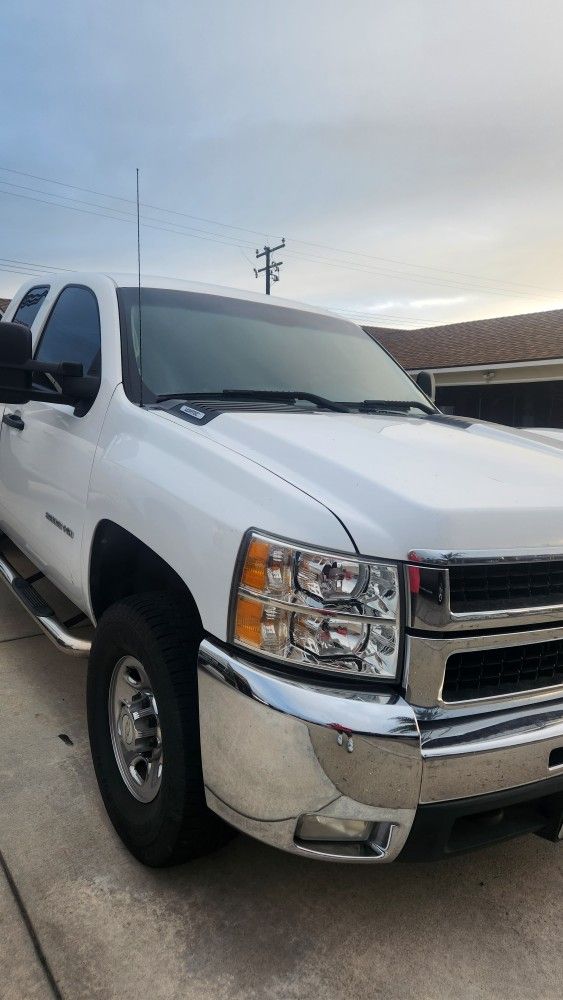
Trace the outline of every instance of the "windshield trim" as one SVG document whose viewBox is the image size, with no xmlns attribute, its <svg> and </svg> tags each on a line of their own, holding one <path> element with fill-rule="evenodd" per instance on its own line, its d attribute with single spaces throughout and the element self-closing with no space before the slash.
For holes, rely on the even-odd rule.
<svg viewBox="0 0 563 1000">
<path fill-rule="evenodd" d="M 140 406 L 142 400 L 140 375 L 135 358 L 127 318 L 126 304 L 121 294 L 123 287 L 116 287 L 116 293 L 118 309 L 121 349 L 122 373 L 123 388 L 128 399 L 133 403 Z"/>
</svg>

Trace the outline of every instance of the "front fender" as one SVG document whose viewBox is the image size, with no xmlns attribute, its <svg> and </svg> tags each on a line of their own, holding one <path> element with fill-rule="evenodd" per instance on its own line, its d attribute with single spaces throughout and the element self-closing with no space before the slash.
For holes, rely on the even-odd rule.
<svg viewBox="0 0 563 1000">
<path fill-rule="evenodd" d="M 227 638 L 227 619 L 233 571 L 243 535 L 251 527 L 287 537 L 307 540 L 313 545 L 351 553 L 352 543 L 338 519 L 321 503 L 283 479 L 207 436 L 204 428 L 194 427 L 158 410 L 138 407 L 130 402 L 120 386 L 114 395 L 101 430 L 89 488 L 83 550 L 83 589 L 90 612 L 89 579 L 89 558 L 96 527 L 102 519 L 110 519 L 137 537 L 169 564 L 189 588 L 197 605 L 205 630 L 220 639 Z"/>
</svg>

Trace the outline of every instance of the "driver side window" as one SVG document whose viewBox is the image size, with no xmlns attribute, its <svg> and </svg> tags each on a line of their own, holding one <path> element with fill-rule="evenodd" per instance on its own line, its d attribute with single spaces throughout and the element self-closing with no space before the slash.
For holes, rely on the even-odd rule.
<svg viewBox="0 0 563 1000">
<path fill-rule="evenodd" d="M 101 336 L 99 312 L 96 296 L 90 289 L 82 286 L 67 286 L 60 294 L 47 321 L 35 354 L 35 360 L 52 363 L 69 362 L 82 364 L 84 375 L 101 377 Z M 54 380 L 52 376 L 36 375 L 34 379 L 40 387 L 44 388 L 47 382 L 52 389 Z"/>
</svg>

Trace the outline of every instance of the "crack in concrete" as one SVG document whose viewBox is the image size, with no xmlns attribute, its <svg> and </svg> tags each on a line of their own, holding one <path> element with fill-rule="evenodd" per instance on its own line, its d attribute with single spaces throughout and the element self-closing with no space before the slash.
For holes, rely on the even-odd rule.
<svg viewBox="0 0 563 1000">
<path fill-rule="evenodd" d="M 34 927 L 33 923 L 7 863 L 0 849 L 0 867 L 5 877 L 27 932 L 36 956 L 51 990 L 54 1000 L 64 1000 L 63 995 L 57 983 Z"/>
<path fill-rule="evenodd" d="M 19 636 L 14 636 L 8 637 L 4 639 L 0 639 L 0 645 L 16 641 L 20 641 L 23 639 L 28 639 L 36 637 L 44 636 L 44 634 L 41 630 L 37 632 L 31 633 Z"/>
</svg>

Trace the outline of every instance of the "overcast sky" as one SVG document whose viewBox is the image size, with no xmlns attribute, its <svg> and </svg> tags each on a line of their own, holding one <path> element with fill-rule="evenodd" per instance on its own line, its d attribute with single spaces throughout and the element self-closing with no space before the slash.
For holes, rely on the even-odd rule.
<svg viewBox="0 0 563 1000">
<path fill-rule="evenodd" d="M 134 199 L 136 166 L 140 167 L 143 208 L 143 268 L 146 273 L 173 275 L 258 290 L 252 271 L 254 248 L 285 234 L 288 243 L 277 294 L 332 307 L 383 325 L 414 326 L 563 306 L 563 3 L 559 0 L 369 0 L 188 0 L 22 0 L 2 7 L 0 79 L 0 295 L 11 295 L 32 265 L 135 269 L 136 238 L 132 202 L 107 199 L 90 191 Z"/>
</svg>

